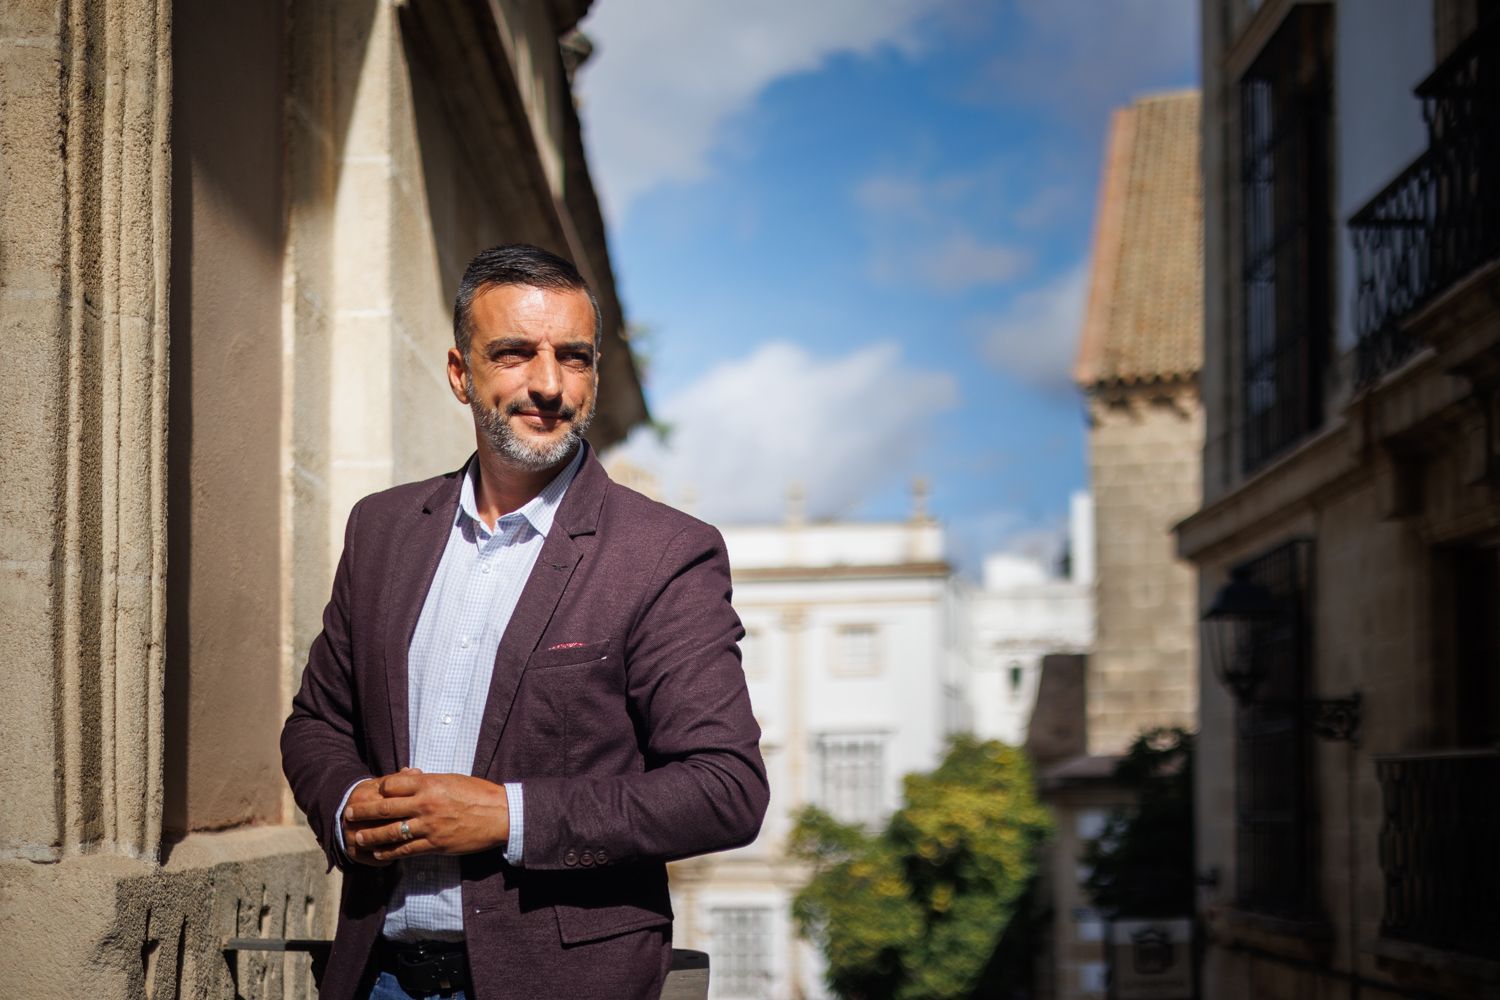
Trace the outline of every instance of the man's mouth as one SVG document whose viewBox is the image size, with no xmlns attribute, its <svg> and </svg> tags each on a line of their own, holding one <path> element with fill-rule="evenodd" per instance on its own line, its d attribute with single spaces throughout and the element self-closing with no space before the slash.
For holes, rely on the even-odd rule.
<svg viewBox="0 0 1500 1000">
<path fill-rule="evenodd" d="M 517 407 L 513 406 L 507 408 L 507 414 L 521 417 L 523 423 L 538 429 L 550 430 L 556 427 L 559 423 L 570 422 L 574 417 L 576 411 L 569 407 L 563 407 L 556 410 L 540 410 L 535 408 Z"/>
</svg>

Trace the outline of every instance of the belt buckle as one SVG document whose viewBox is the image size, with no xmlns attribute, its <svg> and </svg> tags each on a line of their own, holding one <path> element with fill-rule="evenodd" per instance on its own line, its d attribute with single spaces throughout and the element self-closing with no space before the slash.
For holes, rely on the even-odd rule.
<svg viewBox="0 0 1500 1000">
<path fill-rule="evenodd" d="M 460 976 L 454 976 L 458 969 L 454 962 L 464 960 L 461 952 L 428 947 L 424 944 L 414 944 L 407 950 L 397 953 L 398 979 L 409 992 L 414 988 L 419 992 L 448 991 L 461 988 Z"/>
</svg>

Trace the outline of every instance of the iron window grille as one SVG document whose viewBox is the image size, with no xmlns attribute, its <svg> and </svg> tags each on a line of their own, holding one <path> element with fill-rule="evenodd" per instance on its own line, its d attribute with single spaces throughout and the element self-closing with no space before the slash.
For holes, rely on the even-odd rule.
<svg viewBox="0 0 1500 1000">
<path fill-rule="evenodd" d="M 1330 14 L 1324 5 L 1302 5 L 1293 10 L 1240 82 L 1243 285 L 1242 398 L 1243 470 L 1249 473 L 1323 424 L 1323 383 L 1331 336 L 1331 241 L 1332 235 L 1329 119 L 1331 107 Z"/>
<path fill-rule="evenodd" d="M 1376 759 L 1376 768 L 1382 792 L 1383 818 L 1379 841 L 1379 857 L 1386 890 L 1381 930 L 1383 936 L 1491 959 L 1500 959 L 1500 912 L 1493 903 L 1500 884 L 1500 803 L 1495 793 L 1500 784 L 1500 752 L 1491 749 L 1442 751 L 1386 755 Z"/>
<path fill-rule="evenodd" d="M 1317 914 L 1317 860 L 1313 790 L 1311 670 L 1312 628 L 1312 542 L 1300 539 L 1283 544 L 1244 565 L 1251 581 L 1267 589 L 1287 610 L 1275 619 L 1253 627 L 1246 652 L 1265 678 L 1237 714 L 1237 904 L 1248 911 L 1303 918 Z"/>
</svg>

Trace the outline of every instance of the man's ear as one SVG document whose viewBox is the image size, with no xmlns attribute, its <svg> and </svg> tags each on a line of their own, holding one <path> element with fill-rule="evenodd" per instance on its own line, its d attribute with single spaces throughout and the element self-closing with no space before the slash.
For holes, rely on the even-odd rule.
<svg viewBox="0 0 1500 1000">
<path fill-rule="evenodd" d="M 463 355 L 456 347 L 448 348 L 446 370 L 450 388 L 455 397 L 460 403 L 467 405 L 471 403 L 465 384 L 465 376 L 467 372 L 467 367 Z"/>
</svg>

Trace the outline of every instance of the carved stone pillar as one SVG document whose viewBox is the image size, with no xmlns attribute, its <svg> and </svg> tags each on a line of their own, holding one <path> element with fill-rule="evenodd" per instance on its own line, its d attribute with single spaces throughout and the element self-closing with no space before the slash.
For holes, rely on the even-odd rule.
<svg viewBox="0 0 1500 1000">
<path fill-rule="evenodd" d="M 165 0 L 77 0 L 56 5 L 10 5 L 0 53 L 0 211 L 7 251 L 0 255 L 0 317 L 9 356 L 0 373 L 7 437 L 0 472 L 6 487 L 0 555 L 7 575 L 0 602 L 10 665 L 0 695 L 0 727 L 10 735 L 2 773 L 10 802 L 0 818 L 0 856 L 40 859 L 101 851 L 154 859 L 161 832 L 161 708 L 164 620 L 170 84 L 170 4 Z"/>
</svg>

